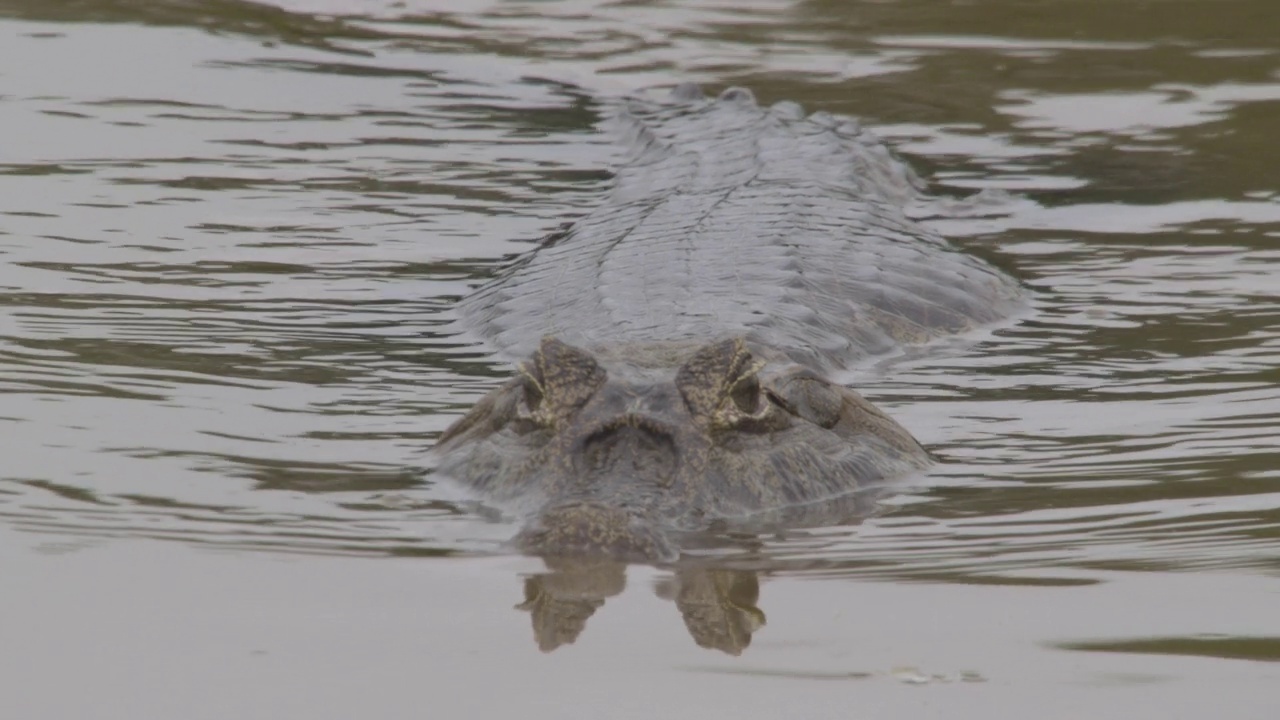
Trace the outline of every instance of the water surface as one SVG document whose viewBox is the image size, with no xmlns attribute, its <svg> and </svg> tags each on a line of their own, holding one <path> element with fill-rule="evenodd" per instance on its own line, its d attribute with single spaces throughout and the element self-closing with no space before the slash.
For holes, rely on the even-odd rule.
<svg viewBox="0 0 1280 720">
<path fill-rule="evenodd" d="M 0 15 L 0 357 L 0 709 L 6 717 L 384 717 L 494 715 L 909 717 L 1081 717 L 1269 717 L 1280 675 L 1280 444 L 1280 212 L 1273 129 L 1280 126 L 1280 42 L 1270 1 L 1000 2 L 502 3 L 286 0 L 277 4 L 3 0 Z M 591 207 L 606 189 L 616 151 L 598 125 L 619 93 L 686 80 L 751 86 L 760 98 L 862 117 L 907 157 L 946 202 L 915 209 L 959 244 L 1010 271 L 1034 290 L 1035 309 L 1016 325 L 858 370 L 856 385 L 916 433 L 943 461 L 863 523 L 766 539 L 753 554 L 685 571 L 603 568 L 575 576 L 497 552 L 513 528 L 455 509 L 453 493 L 421 473 L 432 438 L 508 370 L 440 332 L 453 300 L 535 239 Z M 572 641 L 553 650 L 537 610 L 578 593 L 576 611 L 604 599 Z M 1009 193 L 986 204 L 961 201 L 982 188 Z"/>
</svg>

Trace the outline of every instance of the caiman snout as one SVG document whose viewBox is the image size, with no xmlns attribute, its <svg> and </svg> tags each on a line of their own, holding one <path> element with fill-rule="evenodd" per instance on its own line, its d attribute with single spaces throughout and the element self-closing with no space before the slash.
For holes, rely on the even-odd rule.
<svg viewBox="0 0 1280 720">
<path fill-rule="evenodd" d="M 514 542 L 524 551 L 540 555 L 605 555 L 624 560 L 653 562 L 674 560 L 679 555 L 674 545 L 658 527 L 624 509 L 591 502 L 577 502 L 548 509 L 542 512 L 534 522 L 519 533 Z"/>
<path fill-rule="evenodd" d="M 626 414 L 597 425 L 585 432 L 573 453 L 575 468 L 581 475 L 592 477 L 624 475 L 637 481 L 649 480 L 660 485 L 669 485 L 680 460 L 675 429 L 665 422 L 638 414 Z"/>
<path fill-rule="evenodd" d="M 541 555 L 605 555 L 626 560 L 647 562 L 673 560 L 679 555 L 660 525 L 637 511 L 636 499 L 670 486 L 677 470 L 679 459 L 677 430 L 664 421 L 642 413 L 628 411 L 579 428 L 571 442 L 568 454 L 572 459 L 574 498 L 563 497 L 538 513 L 535 519 L 515 539 L 523 551 Z"/>
</svg>

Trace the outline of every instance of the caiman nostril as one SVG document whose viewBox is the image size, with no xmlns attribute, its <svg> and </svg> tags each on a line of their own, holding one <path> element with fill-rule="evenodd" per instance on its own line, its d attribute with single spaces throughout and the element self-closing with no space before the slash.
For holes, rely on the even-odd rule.
<svg viewBox="0 0 1280 720">
<path fill-rule="evenodd" d="M 585 436 L 585 443 L 620 431 L 634 430 L 644 434 L 658 436 L 673 436 L 676 430 L 667 423 L 647 416 L 631 413 L 627 413 L 597 424 L 588 431 Z"/>
<path fill-rule="evenodd" d="M 624 415 L 598 425 L 586 433 L 573 453 L 576 469 L 585 477 L 594 478 L 605 475 L 631 474 L 638 480 L 650 479 L 663 486 L 670 483 L 679 459 L 674 430 L 665 423 L 642 416 Z"/>
</svg>

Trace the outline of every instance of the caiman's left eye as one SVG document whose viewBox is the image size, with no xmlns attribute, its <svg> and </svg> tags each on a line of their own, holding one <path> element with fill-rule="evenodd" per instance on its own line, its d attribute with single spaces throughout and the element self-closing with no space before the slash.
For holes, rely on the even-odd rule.
<svg viewBox="0 0 1280 720">
<path fill-rule="evenodd" d="M 740 378 L 734 385 L 729 394 L 730 398 L 738 410 L 746 414 L 755 414 L 759 408 L 761 400 L 761 389 L 758 377 L 753 373 L 748 376 Z"/>
<path fill-rule="evenodd" d="M 525 376 L 522 380 L 522 397 L 525 408 L 532 413 L 536 413 L 539 409 L 544 398 L 544 394 L 542 388 L 530 377 Z"/>
</svg>

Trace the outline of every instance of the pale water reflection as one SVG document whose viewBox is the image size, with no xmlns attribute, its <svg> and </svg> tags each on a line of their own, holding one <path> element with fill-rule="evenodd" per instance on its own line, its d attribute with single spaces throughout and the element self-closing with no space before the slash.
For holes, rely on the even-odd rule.
<svg viewBox="0 0 1280 720">
<path fill-rule="evenodd" d="M 758 606 L 759 582 L 756 572 L 692 565 L 678 569 L 657 586 L 658 595 L 673 602 L 691 637 L 698 646 L 739 656 L 750 644 L 753 633 L 766 624 L 766 616 Z M 626 584 L 626 566 L 616 562 L 554 559 L 547 559 L 548 571 L 527 576 L 524 581 L 524 601 L 516 607 L 530 614 L 534 638 L 540 650 L 549 652 L 576 641 L 586 628 L 587 622 L 610 598 L 622 594 Z"/>
<path fill-rule="evenodd" d="M 1117 3 L 992 1 L 672 3 L 287 0 L 278 3 L 0 0 L 0 430 L 0 713 L 6 717 L 315 717 L 520 714 L 700 717 L 730 712 L 755 717 L 948 716 L 1265 717 L 1276 679 L 1280 554 L 1280 206 L 1273 130 L 1280 125 L 1280 44 L 1270 0 Z M 761 99 L 858 116 L 905 154 L 943 199 L 912 211 L 1035 289 L 1035 310 L 1014 327 L 863 368 L 851 379 L 916 433 L 944 461 L 858 526 L 808 529 L 676 568 L 573 572 L 500 552 L 513 527 L 475 514 L 421 472 L 432 437 L 508 371 L 440 333 L 453 300 L 534 239 L 589 208 L 604 190 L 616 151 L 597 125 L 620 92 L 681 81 L 750 85 Z"/>
</svg>

